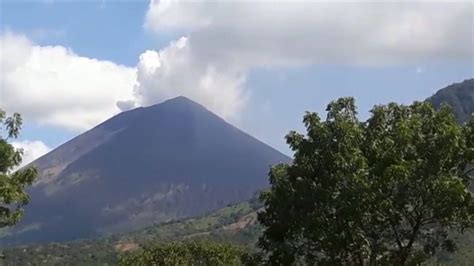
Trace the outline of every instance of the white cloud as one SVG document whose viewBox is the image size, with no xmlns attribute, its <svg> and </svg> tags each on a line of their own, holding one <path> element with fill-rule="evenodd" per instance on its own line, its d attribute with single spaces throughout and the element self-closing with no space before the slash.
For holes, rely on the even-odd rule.
<svg viewBox="0 0 474 266">
<path fill-rule="evenodd" d="M 205 61 L 201 61 L 194 57 L 192 50 L 186 38 L 182 38 L 162 50 L 158 52 L 150 50 L 142 54 L 138 65 L 137 78 L 137 85 L 135 89 L 135 94 L 140 105 L 150 105 L 171 98 L 182 95 L 186 96 L 199 102 L 218 114 L 225 118 L 235 119 L 237 113 L 241 108 L 245 101 L 245 96 L 242 89 L 245 81 L 245 78 L 238 68 L 226 66 L 219 66 Z"/>
<path fill-rule="evenodd" d="M 33 141 L 26 140 L 24 141 L 16 142 L 12 142 L 12 145 L 17 149 L 23 149 L 23 154 L 22 161 L 21 165 L 16 168 L 19 169 L 22 167 L 27 165 L 43 155 L 47 153 L 52 149 L 46 145 L 42 142 L 37 140 Z"/>
<path fill-rule="evenodd" d="M 131 110 L 137 107 L 136 102 L 135 100 L 126 100 L 122 101 L 118 101 L 116 104 L 118 108 L 122 111 L 126 111 Z"/>
<path fill-rule="evenodd" d="M 324 3 L 320 2 L 281 2 L 274 4 L 267 2 L 207 2 L 151 1 L 144 26 L 157 32 L 181 29 L 191 31 L 189 39 L 195 53 L 209 60 L 222 60 L 255 66 L 265 66 L 301 64 L 335 63 L 380 65 L 417 62 L 421 60 L 467 60 L 473 57 L 473 2 L 455 3 L 403 2 L 405 3 L 383 2 Z"/>
<path fill-rule="evenodd" d="M 355 2 L 347 3 L 299 2 L 280 2 L 276 3 L 247 1 L 206 1 L 200 2 L 178 1 L 157 1 L 151 0 L 144 24 L 146 29 L 159 33 L 166 31 L 180 32 L 187 36 L 159 51 L 148 51 L 141 56 L 138 68 L 138 81 L 135 91 L 139 104 L 148 105 L 181 94 L 198 100 L 225 117 L 231 116 L 241 109 L 248 94 L 244 87 L 248 72 L 258 67 L 290 67 L 323 64 L 363 65 L 377 67 L 391 65 L 417 65 L 432 62 L 473 61 L 473 3 L 411 2 Z"/>
<path fill-rule="evenodd" d="M 66 47 L 58 46 L 38 46 L 23 36 L 7 32 L 0 36 L 0 106 L 10 112 L 19 112 L 28 118 L 44 124 L 53 125 L 79 130 L 87 129 L 122 110 L 128 110 L 140 105 L 148 106 L 179 95 L 191 97 L 223 117 L 235 121 L 250 94 L 245 88 L 248 73 L 256 68 L 269 67 L 294 67 L 322 64 L 362 65 L 375 67 L 393 65 L 425 66 L 431 62 L 473 61 L 473 3 L 391 2 L 355 2 L 349 3 L 297 2 L 281 2 L 275 3 L 250 1 L 204 2 L 165 1 L 151 1 L 144 23 L 146 29 L 156 32 L 170 31 L 186 36 L 161 49 L 145 51 L 140 57 L 137 67 L 133 68 L 78 55 Z"/>
<path fill-rule="evenodd" d="M 74 130 L 86 130 L 120 111 L 116 105 L 117 101 L 130 99 L 136 78 L 136 69 L 127 67 L 110 62 L 80 56 L 75 54 L 72 50 L 62 46 L 37 46 L 24 36 L 5 31 L 0 37 L 0 52 L 0 106 L 9 112 L 18 112 L 28 119 L 34 120 L 42 124 L 54 125 Z"/>
<path fill-rule="evenodd" d="M 202 15 L 207 4 L 203 3 L 189 1 L 185 2 L 171 1 L 167 0 L 163 1 L 152 1 L 150 3 L 149 9 L 146 15 L 145 23 L 147 27 L 153 28 L 155 30 L 166 30 L 171 29 L 176 30 L 193 28 L 194 29 L 209 25 L 211 23 L 210 18 Z"/>
</svg>

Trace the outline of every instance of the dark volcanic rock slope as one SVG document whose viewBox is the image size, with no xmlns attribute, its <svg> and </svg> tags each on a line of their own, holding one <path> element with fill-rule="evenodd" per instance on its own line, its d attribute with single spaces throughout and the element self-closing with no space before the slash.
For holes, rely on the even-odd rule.
<svg viewBox="0 0 474 266">
<path fill-rule="evenodd" d="M 450 105 L 453 109 L 453 111 L 460 122 L 467 122 L 471 117 L 472 113 L 474 113 L 474 79 L 469 79 L 459 83 L 455 83 L 440 90 L 435 94 L 431 97 L 426 100 L 430 102 L 438 109 L 442 104 L 446 104 Z"/>
<path fill-rule="evenodd" d="M 28 205 L 24 219 L 14 232 L 0 239 L 2 244 L 10 243 L 56 241 L 87 237 L 109 232 L 130 230 L 146 225 L 183 217 L 196 216 L 232 203 L 248 199 L 258 190 L 267 186 L 267 174 L 271 164 L 290 161 L 288 157 L 227 123 L 200 105 L 184 97 L 178 97 L 157 105 L 121 113 L 89 131 L 77 137 L 34 162 L 40 172 L 39 180 L 31 190 L 32 202 Z"/>
</svg>

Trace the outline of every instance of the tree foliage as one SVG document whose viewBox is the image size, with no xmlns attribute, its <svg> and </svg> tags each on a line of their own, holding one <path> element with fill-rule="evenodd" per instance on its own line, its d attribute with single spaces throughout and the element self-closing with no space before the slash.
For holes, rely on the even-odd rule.
<svg viewBox="0 0 474 266">
<path fill-rule="evenodd" d="M 12 170 L 21 164 L 22 158 L 22 150 L 15 149 L 8 141 L 12 138 L 18 138 L 22 123 L 21 115 L 15 113 L 12 117 L 7 117 L 4 111 L 0 110 L 0 227 L 11 226 L 18 222 L 21 217 L 23 212 L 22 207 L 29 202 L 29 197 L 25 190 L 26 186 L 31 185 L 36 175 L 36 169 L 31 167 L 15 171 Z"/>
<path fill-rule="evenodd" d="M 293 163 L 289 165 L 278 165 L 272 168 L 270 175 L 271 188 L 260 195 L 265 205 L 265 210 L 259 214 L 259 220 L 265 228 L 263 236 L 259 239 L 259 245 L 266 253 L 268 263 L 288 265 L 302 263 L 325 265 L 363 265 L 386 264 L 403 265 L 422 262 L 440 250 L 454 251 L 455 245 L 448 233 L 453 230 L 461 232 L 473 226 L 474 205 L 470 190 L 469 166 L 474 160 L 474 118 L 470 123 L 463 125 L 458 124 L 449 107 L 445 106 L 436 112 L 429 103 L 416 102 L 408 106 L 394 104 L 375 106 L 366 122 L 358 120 L 354 98 L 342 98 L 329 104 L 327 110 L 327 117 L 324 121 L 315 113 L 307 113 L 303 120 L 307 131 L 306 135 L 290 132 L 286 137 L 289 145 L 295 153 Z"/>
<path fill-rule="evenodd" d="M 228 244 L 223 244 L 207 241 L 187 241 L 183 242 L 172 242 L 167 244 L 157 245 L 144 248 L 141 252 L 129 254 L 120 259 L 119 265 L 125 266 L 128 265 L 161 265 L 165 266 L 210 265 L 242 265 L 241 258 L 244 253 L 244 249 Z"/>
</svg>

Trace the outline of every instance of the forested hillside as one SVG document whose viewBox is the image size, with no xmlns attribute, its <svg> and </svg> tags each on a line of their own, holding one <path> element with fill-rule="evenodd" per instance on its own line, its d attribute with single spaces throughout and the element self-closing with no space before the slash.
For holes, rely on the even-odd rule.
<svg viewBox="0 0 474 266">
<path fill-rule="evenodd" d="M 232 205 L 200 217 L 186 219 L 160 224 L 129 233 L 115 234 L 111 236 L 93 239 L 86 239 L 69 242 L 57 242 L 40 245 L 21 246 L 4 250 L 5 262 L 9 265 L 101 265 L 115 265 L 120 257 L 128 252 L 136 251 L 144 246 L 179 240 L 203 239 L 236 244 L 252 250 L 261 233 L 261 229 L 256 222 L 257 211 L 263 206 L 254 198 L 253 200 Z"/>
</svg>

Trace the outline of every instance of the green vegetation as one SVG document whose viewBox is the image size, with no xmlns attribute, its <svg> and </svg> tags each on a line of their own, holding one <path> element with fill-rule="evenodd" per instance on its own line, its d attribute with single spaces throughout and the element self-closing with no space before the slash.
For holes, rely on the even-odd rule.
<svg viewBox="0 0 474 266">
<path fill-rule="evenodd" d="M 16 113 L 11 117 L 7 117 L 4 111 L 0 110 L 0 228 L 14 225 L 20 220 L 23 213 L 22 207 L 29 202 L 29 197 L 25 190 L 26 186 L 31 185 L 36 175 L 36 170 L 33 168 L 22 169 L 12 173 L 13 169 L 21 164 L 22 158 L 22 151 L 14 148 L 8 141 L 12 138 L 18 138 L 22 123 L 21 116 Z"/>
<path fill-rule="evenodd" d="M 465 126 L 458 124 L 449 107 L 445 106 L 436 112 L 431 104 L 416 102 L 409 106 L 394 104 L 375 106 L 368 122 L 358 121 L 354 98 L 343 98 L 329 104 L 327 118 L 324 122 L 316 113 L 307 113 L 303 120 L 307 130 L 306 136 L 292 131 L 287 137 L 287 142 L 296 154 L 292 165 L 279 165 L 273 168 L 270 174 L 271 189 L 261 195 L 266 209 L 259 214 L 259 221 L 264 227 L 264 233 L 258 244 L 268 256 L 267 264 L 290 265 L 294 263 L 317 263 L 323 265 L 362 265 L 371 264 L 398 265 L 417 264 L 429 259 L 441 250 L 450 252 L 455 250 L 456 244 L 450 232 L 462 233 L 473 227 L 474 203 L 469 187 L 471 182 L 468 166 L 474 162 L 474 118 Z"/>
<path fill-rule="evenodd" d="M 240 217 L 235 220 L 230 219 L 231 215 L 238 215 L 234 210 L 240 209 L 244 206 L 249 206 L 247 201 L 209 214 L 199 218 L 186 219 L 154 226 L 127 234 L 115 235 L 103 238 L 89 239 L 63 243 L 51 243 L 43 245 L 34 245 L 11 248 L 4 251 L 6 265 L 90 265 L 116 265 L 120 257 L 139 252 L 145 247 L 151 247 L 175 241 L 187 241 L 191 240 L 202 241 L 214 241 L 218 243 L 232 244 L 244 248 L 250 252 L 258 252 L 255 245 L 262 232 L 262 227 L 253 221 L 240 228 L 227 228 L 226 225 L 235 225 L 237 221 L 241 221 L 248 217 L 256 217 L 258 208 L 252 209 L 242 212 Z M 474 244 L 474 235 L 467 234 L 453 236 L 458 246 L 458 251 L 454 253 L 439 253 L 437 261 L 432 261 L 444 265 L 469 265 L 474 259 L 472 248 Z M 216 220 L 229 220 L 230 224 L 216 224 L 215 229 L 205 228 L 199 233 L 191 229 L 186 236 L 178 231 L 186 224 L 190 226 L 194 224 L 205 224 L 205 221 L 213 220 L 225 213 L 229 213 Z M 164 235 L 162 239 L 159 234 Z"/>
<path fill-rule="evenodd" d="M 141 251 L 134 254 L 130 254 L 126 255 L 119 260 L 119 265 L 123 266 L 148 265 L 161 265 L 165 266 L 170 265 L 178 266 L 197 265 L 195 266 L 204 265 L 227 266 L 238 265 L 242 265 L 241 258 L 245 252 L 244 249 L 228 244 L 223 244 L 207 241 L 186 241 L 184 242 L 176 242 L 148 247 Z"/>
<path fill-rule="evenodd" d="M 470 190 L 470 169 L 474 162 L 474 118 L 469 123 L 466 116 L 457 116 L 464 124 L 458 124 L 449 107 L 436 106 L 437 112 L 429 103 L 415 103 L 409 106 L 392 104 L 373 107 L 371 118 L 365 122 L 359 121 L 353 98 L 343 98 L 331 103 L 327 109 L 328 115 L 324 121 L 316 113 L 307 113 L 303 120 L 307 130 L 306 135 L 290 132 L 286 140 L 295 152 L 293 164 L 274 166 L 270 173 L 271 188 L 261 194 L 262 203 L 257 199 L 232 205 L 200 217 L 171 221 L 132 232 L 70 242 L 15 247 L 4 250 L 6 265 L 236 265 L 281 264 L 288 265 L 308 262 L 329 265 L 356 264 L 407 265 L 423 263 L 449 265 L 470 265 L 474 260 L 474 233 L 470 230 L 473 226 L 474 204 Z"/>
<path fill-rule="evenodd" d="M 256 224 L 257 212 L 262 206 L 257 199 L 232 205 L 200 217 L 179 220 L 161 224 L 133 232 L 94 239 L 87 239 L 63 243 L 52 243 L 41 245 L 33 245 L 16 247 L 4 250 L 7 265 L 111 265 L 117 265 L 119 257 L 130 252 L 139 252 L 145 248 L 181 240 L 194 240 L 213 241 L 219 243 L 230 243 L 251 251 L 255 251 L 255 244 L 261 232 L 261 227 Z"/>
</svg>

